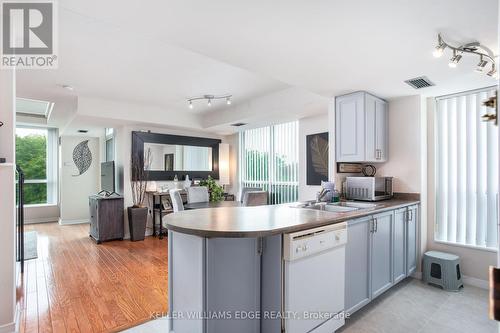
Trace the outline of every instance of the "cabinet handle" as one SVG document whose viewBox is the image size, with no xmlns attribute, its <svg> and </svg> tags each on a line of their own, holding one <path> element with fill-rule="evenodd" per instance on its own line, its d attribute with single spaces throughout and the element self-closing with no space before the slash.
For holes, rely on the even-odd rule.
<svg viewBox="0 0 500 333">
<path fill-rule="evenodd" d="M 374 218 L 373 221 L 374 229 L 373 231 L 375 234 L 378 230 L 378 219 L 376 218 Z"/>
<path fill-rule="evenodd" d="M 409 212 L 410 218 L 409 216 L 409 221 L 413 221 L 413 210 L 410 209 Z"/>
<path fill-rule="evenodd" d="M 375 229 L 375 220 L 373 217 L 370 222 L 370 233 L 374 233 Z"/>
</svg>

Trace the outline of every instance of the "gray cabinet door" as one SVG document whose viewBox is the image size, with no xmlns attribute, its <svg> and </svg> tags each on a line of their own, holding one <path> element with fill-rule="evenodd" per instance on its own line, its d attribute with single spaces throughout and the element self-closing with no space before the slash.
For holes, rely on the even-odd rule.
<svg viewBox="0 0 500 333">
<path fill-rule="evenodd" d="M 365 126 L 366 130 L 365 149 L 365 161 L 372 162 L 385 162 L 387 158 L 387 103 L 384 101 L 376 97 L 366 93 L 365 104 L 365 116 L 366 122 Z"/>
<path fill-rule="evenodd" d="M 371 233 L 372 221 L 371 217 L 347 221 L 347 229 L 348 241 L 346 247 L 345 287 L 345 312 L 352 313 L 370 302 L 371 291 L 370 288 L 370 261 Z"/>
<path fill-rule="evenodd" d="M 387 108 L 387 103 L 380 99 L 376 98 L 375 105 L 376 108 L 375 113 L 375 133 L 376 131 L 375 140 L 375 160 L 378 162 L 384 162 L 387 160 L 388 150 L 388 134 L 387 127 L 388 129 L 387 121 L 388 123 Z"/>
<path fill-rule="evenodd" d="M 337 97 L 335 105 L 336 153 L 336 162 L 355 162 L 364 161 L 365 157 L 365 123 L 364 100 L 364 93 L 361 92 Z"/>
<path fill-rule="evenodd" d="M 416 270 L 417 262 L 417 232 L 418 210 L 418 206 L 412 206 L 408 208 L 407 223 L 407 259 L 406 257 L 407 265 L 407 269 L 406 273 L 408 277 L 410 275 Z"/>
<path fill-rule="evenodd" d="M 259 240 L 254 238 L 208 238 L 206 243 L 206 310 L 208 314 L 222 313 L 230 311 L 233 319 L 221 320 L 206 320 L 206 333 L 230 332 L 255 333 L 260 332 L 260 319 L 238 319 L 234 317 L 238 314 L 256 314 L 260 309 L 260 291 L 261 257 L 258 252 L 259 246 Z"/>
<path fill-rule="evenodd" d="M 371 286 L 372 294 L 372 298 L 375 298 L 386 290 L 391 287 L 393 279 L 392 272 L 392 240 L 393 216 L 393 211 L 392 211 L 374 215 L 374 229 L 372 233 L 372 243 L 371 262 L 372 282 Z"/>
<path fill-rule="evenodd" d="M 393 280 L 395 284 L 400 281 L 406 277 L 407 266 L 406 265 L 406 217 L 407 209 L 405 208 L 395 210 L 394 215 L 393 252 Z"/>
</svg>

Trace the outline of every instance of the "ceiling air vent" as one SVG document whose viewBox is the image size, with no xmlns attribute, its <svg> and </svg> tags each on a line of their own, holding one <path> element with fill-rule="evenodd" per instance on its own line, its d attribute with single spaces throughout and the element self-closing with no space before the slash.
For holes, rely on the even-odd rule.
<svg viewBox="0 0 500 333">
<path fill-rule="evenodd" d="M 238 127 L 243 126 L 248 124 L 246 123 L 233 123 L 235 124 L 231 124 L 231 126 Z"/>
<path fill-rule="evenodd" d="M 412 87 L 416 89 L 426 88 L 427 87 L 434 86 L 435 84 L 429 80 L 426 76 L 422 76 L 420 77 L 414 78 L 404 81 L 405 82 Z"/>
</svg>

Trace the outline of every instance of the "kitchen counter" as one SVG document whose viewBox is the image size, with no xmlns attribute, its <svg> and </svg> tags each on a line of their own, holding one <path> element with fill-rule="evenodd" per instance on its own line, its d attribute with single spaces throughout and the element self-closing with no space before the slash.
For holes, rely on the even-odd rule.
<svg viewBox="0 0 500 333">
<path fill-rule="evenodd" d="M 170 230 L 181 233 L 205 237 L 238 238 L 246 238 L 263 237 L 299 231 L 362 217 L 416 204 L 419 204 L 419 199 L 411 198 L 397 198 L 375 202 L 376 207 L 346 212 L 330 212 L 298 207 L 300 203 L 249 207 L 224 207 L 184 211 L 168 215 L 164 219 L 165 226 Z"/>
</svg>

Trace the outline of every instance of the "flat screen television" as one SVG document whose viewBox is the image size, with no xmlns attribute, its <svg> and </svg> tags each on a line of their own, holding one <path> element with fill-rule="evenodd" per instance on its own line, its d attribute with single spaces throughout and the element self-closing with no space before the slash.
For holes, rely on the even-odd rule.
<svg viewBox="0 0 500 333">
<path fill-rule="evenodd" d="M 114 161 L 110 161 L 108 162 L 102 162 L 101 165 L 101 192 L 106 192 L 110 194 L 115 192 L 115 166 Z"/>
</svg>

